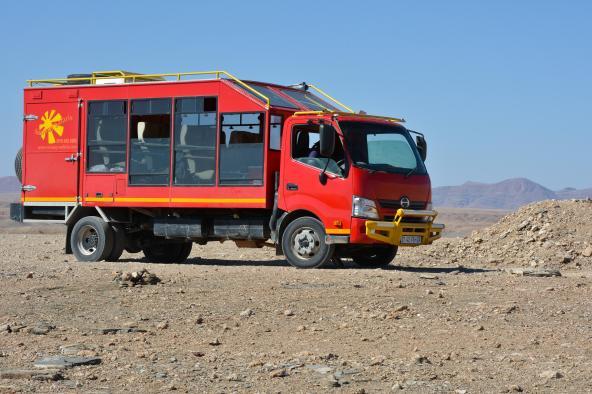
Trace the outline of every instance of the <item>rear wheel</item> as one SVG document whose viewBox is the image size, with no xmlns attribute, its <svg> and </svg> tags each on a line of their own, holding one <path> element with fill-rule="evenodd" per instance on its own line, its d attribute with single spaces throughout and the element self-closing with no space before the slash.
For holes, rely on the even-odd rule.
<svg viewBox="0 0 592 394">
<path fill-rule="evenodd" d="M 126 237 L 126 241 L 125 250 L 129 253 L 137 253 L 142 252 L 141 239 L 141 238 L 137 233 L 135 234 L 127 234 Z"/>
<path fill-rule="evenodd" d="M 94 262 L 103 260 L 112 251 L 114 242 L 114 235 L 108 223 L 104 222 L 101 218 L 93 216 L 88 216 L 80 219 L 73 227 L 70 238 L 70 243 L 72 251 L 78 261 L 89 262 Z"/>
<path fill-rule="evenodd" d="M 383 245 L 374 245 L 357 249 L 350 254 L 354 262 L 359 266 L 373 268 L 382 268 L 387 266 L 392 262 L 396 255 L 398 250 L 397 246 Z"/>
<path fill-rule="evenodd" d="M 108 255 L 105 260 L 110 262 L 116 261 L 120 258 L 125 248 L 127 242 L 126 238 L 125 229 L 118 225 L 113 225 L 111 226 L 114 236 L 113 247 L 111 251 Z"/>
<path fill-rule="evenodd" d="M 299 268 L 319 268 L 333 258 L 334 246 L 325 244 L 325 237 L 326 235 L 324 227 L 320 221 L 311 217 L 302 217 L 296 219 L 287 225 L 282 237 L 282 248 L 288 262 L 293 266 Z"/>
<path fill-rule="evenodd" d="M 143 248 L 143 252 L 146 258 L 149 262 L 160 263 L 184 263 L 192 250 L 192 243 L 190 242 L 183 243 L 167 242 L 158 242 Z"/>
</svg>

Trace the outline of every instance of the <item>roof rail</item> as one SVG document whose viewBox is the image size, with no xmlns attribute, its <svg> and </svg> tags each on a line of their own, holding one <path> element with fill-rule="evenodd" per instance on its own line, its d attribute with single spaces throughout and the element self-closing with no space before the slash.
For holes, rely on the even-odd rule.
<svg viewBox="0 0 592 394">
<path fill-rule="evenodd" d="M 253 87 L 235 76 L 223 70 L 168 73 L 148 74 L 135 73 L 122 70 L 110 70 L 108 71 L 96 71 L 87 76 L 47 79 L 34 79 L 25 81 L 30 87 L 47 85 L 56 86 L 70 85 L 91 84 L 97 84 L 97 81 L 106 80 L 117 78 L 123 79 L 127 83 L 165 81 L 169 81 L 173 80 L 180 81 L 186 79 L 211 75 L 218 79 L 226 78 L 231 80 L 264 101 L 266 105 L 266 109 L 270 109 L 270 98 Z M 308 86 L 326 98 L 353 114 L 355 111 L 314 85 L 308 83 Z"/>
<path fill-rule="evenodd" d="M 390 121 L 396 123 L 404 123 L 407 121 L 403 118 L 399 118 L 373 115 L 358 113 L 351 112 L 329 111 L 298 111 L 293 114 L 293 116 L 304 116 L 311 115 L 324 116 L 328 115 L 343 116 L 351 116 L 372 118 L 385 120 Z"/>
<path fill-rule="evenodd" d="M 179 81 L 186 77 L 195 77 L 207 75 L 214 75 L 217 80 L 225 77 L 232 80 L 236 83 L 262 99 L 266 104 L 268 110 L 270 106 L 270 99 L 266 96 L 249 85 L 228 72 L 222 70 L 170 73 L 148 74 L 143 74 L 127 72 L 122 70 L 116 70 L 114 71 L 103 71 L 93 72 L 90 76 L 70 78 L 44 79 L 26 80 L 30 87 L 42 85 L 52 85 L 56 86 L 66 85 L 77 82 L 95 84 L 100 80 L 111 79 L 115 77 L 120 77 L 125 78 L 125 81 L 129 83 L 139 82 L 158 81 L 175 80 Z"/>
<path fill-rule="evenodd" d="M 352 113 L 355 113 L 355 111 L 341 102 L 331 96 L 316 86 L 312 84 L 308 84 L 308 86 L 325 97 L 337 104 L 348 111 Z"/>
</svg>

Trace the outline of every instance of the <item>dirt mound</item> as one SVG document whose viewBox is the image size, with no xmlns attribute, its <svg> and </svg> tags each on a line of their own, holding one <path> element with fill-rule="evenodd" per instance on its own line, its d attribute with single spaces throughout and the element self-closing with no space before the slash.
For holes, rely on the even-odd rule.
<svg viewBox="0 0 592 394">
<path fill-rule="evenodd" d="M 592 265 L 592 200 L 548 200 L 527 205 L 504 217 L 497 223 L 485 229 L 473 232 L 470 236 L 458 239 L 445 239 L 438 241 L 426 251 L 431 257 L 442 258 L 451 263 L 458 263 L 468 265 L 477 263 L 489 265 L 502 265 L 506 266 L 519 265 L 550 267 L 577 267 L 581 265 Z"/>
</svg>

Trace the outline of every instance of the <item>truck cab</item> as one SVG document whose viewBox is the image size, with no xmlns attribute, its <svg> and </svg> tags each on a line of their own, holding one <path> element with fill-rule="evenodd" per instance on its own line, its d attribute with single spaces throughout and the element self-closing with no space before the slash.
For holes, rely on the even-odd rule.
<svg viewBox="0 0 592 394">
<path fill-rule="evenodd" d="M 407 130 L 400 119 L 375 117 L 357 114 L 319 111 L 296 113 L 285 122 L 278 206 L 291 221 L 302 214 L 308 230 L 284 233 L 285 227 L 280 224 L 283 253 L 293 259 L 301 258 L 301 264 L 315 264 L 323 259 L 320 237 L 324 235 L 326 248 L 335 255 L 353 258 L 363 265 L 385 265 L 393 259 L 399 245 L 412 246 L 431 243 L 439 237 L 443 226 L 432 223 L 436 213 L 431 210 L 431 184 L 424 162 L 427 147 L 423 135 Z M 322 222 L 324 233 L 315 234 L 312 217 Z"/>
<path fill-rule="evenodd" d="M 345 257 L 365 266 L 386 266 L 395 258 L 398 247 L 427 245 L 440 237 L 443 225 L 433 223 L 437 213 L 431 209 L 431 181 L 424 165 L 428 147 L 423 134 L 406 129 L 402 119 L 357 113 L 315 86 L 304 83 L 289 86 L 253 81 L 243 81 L 224 71 L 159 74 L 142 74 L 119 71 L 105 71 L 53 79 L 31 80 L 24 93 L 23 150 L 16 163 L 22 185 L 21 203 L 11 205 L 11 218 L 23 222 L 58 222 L 67 225 L 66 251 L 82 261 L 118 260 L 124 250 L 130 253 L 143 252 L 145 260 L 157 262 L 184 262 L 195 243 L 234 241 L 240 247 L 274 246 L 278 254 L 283 254 L 291 265 L 301 268 L 314 268 Z"/>
</svg>

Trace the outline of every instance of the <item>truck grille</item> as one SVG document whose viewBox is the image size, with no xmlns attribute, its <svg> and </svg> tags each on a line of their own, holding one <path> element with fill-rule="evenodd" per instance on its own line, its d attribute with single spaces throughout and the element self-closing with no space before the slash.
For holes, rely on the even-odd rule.
<svg viewBox="0 0 592 394">
<path fill-rule="evenodd" d="M 378 200 L 379 203 L 382 208 L 388 209 L 392 209 L 396 210 L 400 208 L 402 208 L 399 200 Z M 405 209 L 419 210 L 424 209 L 425 209 L 426 205 L 426 202 L 418 201 L 413 201 L 409 204 L 411 205 Z"/>
</svg>

